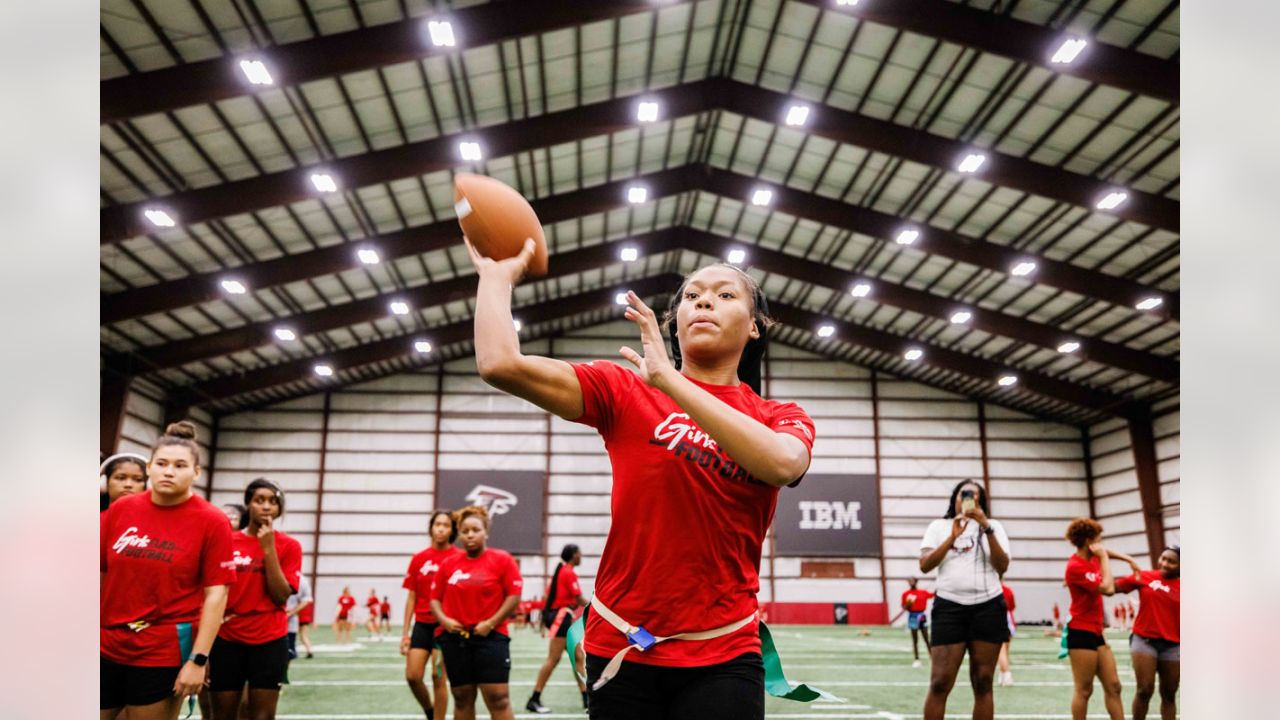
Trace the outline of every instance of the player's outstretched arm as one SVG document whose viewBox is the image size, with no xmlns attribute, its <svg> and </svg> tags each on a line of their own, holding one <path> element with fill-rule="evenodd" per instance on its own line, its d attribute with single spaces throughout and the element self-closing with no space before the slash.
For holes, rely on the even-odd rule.
<svg viewBox="0 0 1280 720">
<path fill-rule="evenodd" d="M 534 251 L 534 241 L 528 240 L 520 254 L 515 257 L 499 261 L 481 257 L 468 240 L 465 245 L 480 277 L 477 293 L 475 323 L 475 350 L 478 370 L 482 379 L 493 387 L 526 400 L 564 419 L 571 420 L 581 417 L 584 412 L 582 390 L 575 371 L 569 363 L 551 358 L 522 354 L 511 311 L 511 290 L 523 276 Z"/>
</svg>

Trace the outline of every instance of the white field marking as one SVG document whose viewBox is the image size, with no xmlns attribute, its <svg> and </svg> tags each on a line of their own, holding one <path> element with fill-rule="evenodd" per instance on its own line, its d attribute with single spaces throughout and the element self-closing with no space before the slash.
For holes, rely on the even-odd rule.
<svg viewBox="0 0 1280 720">
<path fill-rule="evenodd" d="M 844 714 L 796 712 L 771 712 L 767 713 L 769 718 L 792 718 L 799 720 L 841 719 L 854 720 L 883 720 L 887 717 L 895 718 L 899 720 L 921 720 L 922 716 L 918 714 L 898 714 L 885 711 L 874 713 L 854 713 Z M 277 714 L 277 720 L 421 720 L 421 714 L 290 714 Z M 1070 720 L 1071 714 L 1012 714 L 996 713 L 995 720 Z M 537 715 L 523 712 L 515 715 L 519 718 L 545 718 L 551 720 L 580 720 L 584 717 L 583 713 L 554 713 Z M 945 717 L 949 719 L 966 720 L 972 716 L 968 714 L 948 713 Z M 1108 719 L 1109 715 L 1096 713 L 1086 716 L 1090 718 Z"/>
<path fill-rule="evenodd" d="M 301 674 L 312 671 L 358 669 L 404 669 L 405 662 L 345 662 L 348 658 L 335 658 L 334 660 L 321 663 L 309 662 L 304 665 L 291 665 L 291 670 Z M 856 663 L 822 664 L 788 663 L 784 664 L 786 669 L 827 670 L 838 673 L 847 669 L 860 670 L 910 670 L 910 666 L 904 663 L 888 664 L 860 664 Z M 1070 667 L 1066 665 L 1038 664 L 1014 665 L 1018 672 L 1032 672 L 1051 671 L 1056 673 L 1069 671 Z M 512 671 L 535 671 L 541 668 L 541 664 L 517 664 L 512 666 Z M 1131 668 L 1119 667 L 1118 672 L 1132 674 Z M 927 671 L 924 667 L 917 669 L 922 673 Z"/>
<path fill-rule="evenodd" d="M 928 681 L 887 681 L 883 682 L 869 681 L 809 680 L 796 680 L 793 684 L 803 683 L 826 687 L 906 687 L 923 688 L 928 686 Z M 301 687 L 312 686 L 375 687 L 384 686 L 401 687 L 404 683 L 404 679 L 397 680 L 299 680 L 290 682 L 290 685 Z M 1026 687 L 1073 687 L 1075 683 L 1064 681 L 1022 681 L 1017 684 Z M 532 687 L 534 683 L 529 681 L 508 682 L 511 687 Z M 576 683 L 568 681 L 552 681 L 547 684 L 554 686 L 576 686 Z"/>
</svg>

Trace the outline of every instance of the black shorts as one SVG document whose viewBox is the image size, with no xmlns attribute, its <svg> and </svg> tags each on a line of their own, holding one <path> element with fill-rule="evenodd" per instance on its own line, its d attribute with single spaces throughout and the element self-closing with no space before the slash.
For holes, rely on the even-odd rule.
<svg viewBox="0 0 1280 720">
<path fill-rule="evenodd" d="M 1066 643 L 1068 650 L 1090 650 L 1095 651 L 1099 648 L 1107 645 L 1105 638 L 1101 635 L 1087 631 L 1068 627 L 1067 634 Z"/>
<path fill-rule="evenodd" d="M 763 720 L 765 713 L 764 669 L 761 654 L 746 653 L 723 663 L 700 667 L 663 667 L 623 661 L 619 673 L 599 689 L 589 691 L 588 713 L 591 720 L 703 720 L 707 718 L 732 718 L 736 720 Z M 586 660 L 588 688 L 597 680 L 610 659 L 589 654 Z"/>
<path fill-rule="evenodd" d="M 296 644 L 297 634 L 296 632 L 289 632 L 286 637 L 287 637 L 288 658 L 290 661 L 297 658 Z"/>
<path fill-rule="evenodd" d="M 286 634 L 275 640 L 255 645 L 240 643 L 217 638 L 210 653 L 209 670 L 210 691 L 215 692 L 233 691 L 240 692 L 246 684 L 252 689 L 279 690 L 285 679 L 289 658 L 288 638 Z"/>
<path fill-rule="evenodd" d="M 441 649 L 450 685 L 454 687 L 482 684 L 508 684 L 511 665 L 508 637 L 495 631 L 484 637 L 473 635 L 467 639 L 456 633 L 445 633 L 439 636 L 438 643 Z"/>
<path fill-rule="evenodd" d="M 960 604 L 935 596 L 932 612 L 931 645 L 937 646 L 976 641 L 1002 644 L 1010 639 L 1006 603 L 1002 594 L 991 599 L 974 605 Z"/>
<path fill-rule="evenodd" d="M 145 706 L 173 697 L 173 687 L 182 666 L 164 667 L 146 667 L 123 665 L 100 656 L 100 709 L 105 710 L 121 708 L 127 706 Z"/>
<path fill-rule="evenodd" d="M 552 611 L 544 611 L 541 618 L 543 626 L 549 629 L 554 625 L 557 618 L 564 615 L 555 631 L 554 637 L 564 638 L 567 637 L 569 627 L 573 624 L 574 618 L 572 608 L 563 608 Z"/>
<path fill-rule="evenodd" d="M 388 621 L 389 623 L 390 618 L 390 614 L 381 614 L 380 617 L 382 621 Z"/>
<path fill-rule="evenodd" d="M 438 623 L 427 623 L 415 621 L 412 630 L 410 648 L 424 650 L 431 652 L 436 645 L 435 634 L 438 627 Z"/>
</svg>

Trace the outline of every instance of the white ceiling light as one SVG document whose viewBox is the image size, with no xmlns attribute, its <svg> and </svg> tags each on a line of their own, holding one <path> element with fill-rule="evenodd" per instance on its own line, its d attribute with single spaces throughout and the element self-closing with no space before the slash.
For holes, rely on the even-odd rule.
<svg viewBox="0 0 1280 720">
<path fill-rule="evenodd" d="M 836 0 L 836 5 L 842 7 L 852 7 L 857 5 L 858 0 Z"/>
<path fill-rule="evenodd" d="M 518 319 L 513 319 L 513 327 L 518 334 L 522 329 L 522 322 Z"/>
<path fill-rule="evenodd" d="M 1011 270 L 1011 274 L 1015 276 L 1025 276 L 1030 274 L 1035 271 L 1037 264 L 1032 261 L 1021 261 L 1014 266 Z"/>
<path fill-rule="evenodd" d="M 638 104 L 636 117 L 638 122 L 653 122 L 657 120 L 660 108 L 658 102 L 646 101 Z"/>
<path fill-rule="evenodd" d="M 325 364 L 318 364 L 313 367 L 314 374 L 323 377 L 331 377 L 334 373 L 332 366 Z"/>
<path fill-rule="evenodd" d="M 987 158 L 985 154 L 977 153 L 969 153 L 958 165 L 957 170 L 962 173 L 974 173 L 984 164 Z"/>
<path fill-rule="evenodd" d="M 807 105 L 795 104 L 789 107 L 784 121 L 787 126 L 804 126 L 807 122 L 810 113 L 810 109 Z"/>
<path fill-rule="evenodd" d="M 872 287 L 870 283 L 866 282 L 858 282 L 851 288 L 850 293 L 853 297 L 858 298 L 866 297 L 870 294 Z"/>
<path fill-rule="evenodd" d="M 998 384 L 1003 387 L 1008 387 L 1017 383 L 1018 379 L 1016 375 L 1008 374 L 1004 374 L 998 380 Z"/>
<path fill-rule="evenodd" d="M 969 322 L 972 318 L 972 313 L 966 310 L 957 310 L 950 317 L 950 322 L 953 324 L 963 324 Z"/>
<path fill-rule="evenodd" d="M 230 279 L 221 281 L 221 286 L 224 291 L 230 294 L 236 295 L 245 294 L 247 291 L 247 287 L 240 281 L 233 279 Z"/>
<path fill-rule="evenodd" d="M 771 203 L 773 196 L 773 191 L 766 189 L 758 189 L 753 192 L 751 199 L 752 206 L 767 206 Z"/>
<path fill-rule="evenodd" d="M 924 356 L 923 350 L 916 348 L 912 348 L 907 350 L 904 354 L 905 359 L 912 362 L 920 360 Z"/>
<path fill-rule="evenodd" d="M 647 188 L 640 186 L 632 186 L 628 188 L 627 195 L 628 202 L 632 204 L 640 204 L 647 201 Z"/>
<path fill-rule="evenodd" d="M 835 331 L 834 325 L 824 324 L 818 328 L 817 335 L 821 338 L 828 338 L 834 335 Z"/>
<path fill-rule="evenodd" d="M 638 260 L 638 249 L 634 247 L 625 247 L 621 249 L 620 255 L 620 259 L 625 262 L 632 262 Z"/>
<path fill-rule="evenodd" d="M 1111 191 L 1095 205 L 1098 210 L 1111 210 L 1116 208 L 1125 203 L 1128 197 L 1127 192 L 1121 191 Z"/>
<path fill-rule="evenodd" d="M 916 241 L 919 237 L 921 233 L 916 229 L 912 228 L 908 228 L 900 231 L 895 240 L 897 244 L 904 245 L 910 245 Z"/>
<path fill-rule="evenodd" d="M 283 327 L 281 328 L 275 328 L 274 333 L 275 337 L 280 341 L 289 342 L 293 341 L 297 339 L 296 333 L 292 329 Z"/>
<path fill-rule="evenodd" d="M 417 340 L 414 344 L 415 351 L 423 354 L 430 353 L 432 349 L 431 343 L 425 340 Z"/>
<path fill-rule="evenodd" d="M 1078 57 L 1088 44 L 1088 40 L 1077 38 L 1067 38 L 1063 42 L 1057 49 L 1051 58 L 1051 62 L 1057 64 L 1070 64 Z"/>
<path fill-rule="evenodd" d="M 274 81 L 264 63 L 259 60 L 242 60 L 238 63 L 241 69 L 250 83 L 256 85 L 272 85 Z"/>
<path fill-rule="evenodd" d="M 1065 341 L 1057 347 L 1057 351 L 1064 354 L 1073 353 L 1081 347 L 1080 343 L 1075 341 Z"/>
<path fill-rule="evenodd" d="M 728 254 L 727 259 L 730 264 L 739 265 L 745 260 L 745 251 L 740 249 L 733 249 Z"/>
<path fill-rule="evenodd" d="M 176 223 L 172 217 L 165 211 L 157 209 L 146 209 L 144 212 L 145 217 L 154 225 L 158 227 L 174 227 Z"/>
<path fill-rule="evenodd" d="M 331 193 L 337 191 L 337 186 L 333 176 L 325 173 L 315 173 L 310 176 L 310 179 L 317 191 Z"/>
<path fill-rule="evenodd" d="M 358 259 L 364 264 L 369 265 L 378 264 L 380 261 L 380 257 L 376 250 L 369 248 L 364 248 L 357 251 Z"/>
<path fill-rule="evenodd" d="M 410 310 L 408 304 L 402 301 L 397 300 L 391 302 L 389 307 L 391 312 L 396 315 L 407 315 Z"/>
<path fill-rule="evenodd" d="M 1162 298 L 1153 296 L 1142 299 L 1135 307 L 1140 310 L 1151 310 L 1160 306 L 1163 302 Z"/>
<path fill-rule="evenodd" d="M 627 293 L 623 292 L 615 294 L 615 303 L 619 305 L 628 305 Z"/>
<path fill-rule="evenodd" d="M 468 161 L 479 161 L 483 158 L 479 143 L 475 142 L 464 141 L 459 143 L 459 153 L 462 159 Z"/>
<path fill-rule="evenodd" d="M 428 21 L 428 31 L 432 44 L 438 47 L 455 47 L 456 41 L 451 23 L 447 21 Z"/>
</svg>

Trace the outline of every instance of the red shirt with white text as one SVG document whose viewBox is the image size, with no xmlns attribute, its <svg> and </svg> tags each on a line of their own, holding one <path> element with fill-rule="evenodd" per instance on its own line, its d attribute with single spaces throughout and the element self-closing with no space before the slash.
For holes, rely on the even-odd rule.
<svg viewBox="0 0 1280 720">
<path fill-rule="evenodd" d="M 229 617 L 220 627 L 218 636 L 224 640 L 246 644 L 262 644 L 282 637 L 288 633 L 288 620 L 284 605 L 277 605 L 271 598 L 267 590 L 264 553 L 259 540 L 243 531 L 233 533 L 233 557 L 237 570 L 237 580 L 230 588 L 226 612 Z M 276 529 L 274 542 L 280 566 L 292 592 L 297 592 L 301 577 L 302 550 L 299 541 Z"/>
<path fill-rule="evenodd" d="M 431 597 L 440 601 L 445 615 L 460 623 L 469 630 L 479 623 L 495 615 L 507 596 L 521 596 L 523 581 L 517 563 L 509 553 L 495 548 L 488 548 L 474 559 L 463 553 L 448 558 L 433 576 Z M 504 635 L 508 634 L 506 617 L 493 631 Z"/>
<path fill-rule="evenodd" d="M 443 550 L 438 550 L 433 547 L 429 547 L 413 555 L 401 587 L 415 592 L 414 616 L 416 622 L 427 623 L 437 623 L 436 618 L 430 607 L 432 578 L 447 559 L 464 553 L 461 549 L 451 545 Z"/>
<path fill-rule="evenodd" d="M 927 608 L 928 600 L 934 595 L 928 590 L 916 588 L 918 589 L 909 589 L 903 593 L 901 603 L 904 608 L 911 612 L 924 612 Z"/>
<path fill-rule="evenodd" d="M 193 637 L 197 631 L 206 587 L 232 584 L 236 578 L 232 557 L 231 530 L 222 511 L 196 495 L 176 506 L 162 506 L 152 503 L 150 490 L 121 498 L 111 505 L 100 520 L 100 563 L 103 576 L 100 595 L 100 653 L 115 663 L 146 667 L 174 667 L 182 664 L 175 624 L 191 622 Z"/>
<path fill-rule="evenodd" d="M 762 544 L 776 508 L 779 489 L 755 478 L 725 453 L 668 395 L 644 383 L 638 375 L 610 361 L 573 365 L 582 389 L 585 413 L 575 421 L 598 429 L 612 465 L 611 524 L 596 579 L 595 596 L 621 618 L 658 636 L 713 629 L 739 621 L 758 610 L 759 572 Z M 762 651 L 757 625 L 752 621 L 734 633 L 706 641 L 672 641 L 627 656 L 628 662 L 677 667 L 703 666 L 724 662 L 744 653 Z M 689 381 L 772 430 L 797 437 L 811 452 L 814 435 L 813 422 L 796 404 L 763 400 L 745 382 L 732 387 Z M 608 658 L 628 644 L 625 637 L 597 613 L 587 615 L 585 651 Z"/>
<path fill-rule="evenodd" d="M 1116 579 L 1117 593 L 1139 592 L 1140 607 L 1132 630 L 1136 634 L 1146 638 L 1161 639 L 1176 643 L 1180 643 L 1180 578 L 1167 579 L 1157 570 L 1141 571 L 1138 577 L 1128 576 Z"/>
<path fill-rule="evenodd" d="M 356 601 L 354 597 L 350 595 L 342 595 L 338 598 L 339 612 L 339 618 L 344 620 L 348 618 L 351 610 L 355 607 Z"/>
<path fill-rule="evenodd" d="M 1071 554 L 1066 567 L 1065 580 L 1071 597 L 1069 629 L 1085 631 L 1101 635 L 1105 622 L 1105 613 L 1103 597 L 1097 590 L 1101 584 L 1101 575 L 1099 559 L 1095 556 L 1086 561 L 1076 554 Z"/>
</svg>

